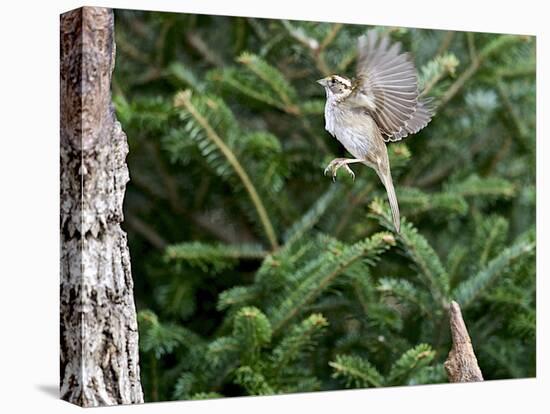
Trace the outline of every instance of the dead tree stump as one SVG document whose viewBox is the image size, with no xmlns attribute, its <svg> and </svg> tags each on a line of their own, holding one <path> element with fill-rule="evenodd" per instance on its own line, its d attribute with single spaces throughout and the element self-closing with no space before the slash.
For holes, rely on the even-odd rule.
<svg viewBox="0 0 550 414">
<path fill-rule="evenodd" d="M 123 220 L 123 200 L 129 175 L 125 160 L 128 150 L 126 136 L 115 116 L 111 100 L 111 80 L 114 63 L 114 19 L 112 9 L 85 7 L 62 14 L 60 24 L 60 133 L 61 137 L 60 154 L 60 227 L 61 249 L 60 310 L 60 398 L 84 407 L 144 402 L 140 380 L 137 323 L 129 253 L 126 236 L 119 225 Z"/>
<path fill-rule="evenodd" d="M 483 381 L 483 377 L 476 358 L 473 348 L 472 343 L 462 316 L 460 307 L 457 302 L 452 301 L 449 309 L 450 319 L 450 324 L 453 346 L 444 365 L 450 382 L 470 382 Z"/>
</svg>

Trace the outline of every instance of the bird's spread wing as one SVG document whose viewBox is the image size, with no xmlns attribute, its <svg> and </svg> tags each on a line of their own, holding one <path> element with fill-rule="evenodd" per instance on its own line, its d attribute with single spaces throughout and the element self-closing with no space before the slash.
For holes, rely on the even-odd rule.
<svg viewBox="0 0 550 414">
<path fill-rule="evenodd" d="M 384 136 L 386 141 L 396 141 L 405 137 L 410 133 L 415 133 L 425 127 L 432 117 L 432 112 L 426 103 L 421 101 L 418 96 L 418 84 L 415 66 L 408 53 L 400 53 L 401 45 L 397 43 L 391 44 L 388 36 L 379 37 L 375 31 L 370 31 L 368 34 L 360 37 L 358 43 L 357 75 L 353 90 L 346 101 L 353 106 L 363 107 L 375 120 Z"/>
<path fill-rule="evenodd" d="M 412 116 L 399 131 L 390 136 L 387 140 L 393 141 L 397 141 L 405 137 L 409 134 L 413 134 L 418 132 L 426 126 L 430 121 L 433 114 L 433 110 L 431 106 L 429 100 L 421 101 L 423 100 L 418 100 L 416 109 Z"/>
</svg>

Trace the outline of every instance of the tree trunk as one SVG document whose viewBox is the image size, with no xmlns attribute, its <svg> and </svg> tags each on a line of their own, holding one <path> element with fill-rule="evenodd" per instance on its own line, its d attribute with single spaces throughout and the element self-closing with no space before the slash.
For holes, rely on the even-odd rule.
<svg viewBox="0 0 550 414">
<path fill-rule="evenodd" d="M 60 287 L 61 335 L 60 387 L 62 399 L 85 407 L 105 405 L 141 403 L 143 399 L 139 373 L 138 336 L 129 253 L 126 237 L 119 224 L 123 221 L 122 203 L 129 175 L 125 161 L 128 150 L 126 137 L 115 117 L 111 99 L 110 87 L 115 54 L 113 13 L 110 9 L 85 7 L 62 14 L 60 25 L 60 48 L 61 180 L 60 187 L 61 283 Z"/>
</svg>

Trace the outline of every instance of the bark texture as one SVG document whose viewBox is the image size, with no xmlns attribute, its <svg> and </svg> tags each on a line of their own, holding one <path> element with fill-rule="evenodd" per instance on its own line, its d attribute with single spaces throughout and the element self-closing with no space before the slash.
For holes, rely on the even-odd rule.
<svg viewBox="0 0 550 414">
<path fill-rule="evenodd" d="M 126 237 L 119 224 L 123 221 L 123 200 L 129 175 L 125 160 L 128 150 L 126 137 L 114 115 L 110 90 L 115 51 L 113 14 L 111 9 L 84 7 L 61 15 L 60 27 L 60 57 L 61 171 L 60 184 L 61 280 L 60 289 L 61 333 L 60 390 L 62 399 L 85 407 L 105 405 L 143 403 L 138 361 L 138 336 L 129 253 Z"/>
<path fill-rule="evenodd" d="M 450 317 L 450 324 L 453 346 L 444 365 L 450 382 L 470 382 L 483 381 L 483 377 L 476 358 L 473 348 L 472 343 L 462 316 L 460 307 L 457 302 L 452 301 L 449 309 Z"/>
</svg>

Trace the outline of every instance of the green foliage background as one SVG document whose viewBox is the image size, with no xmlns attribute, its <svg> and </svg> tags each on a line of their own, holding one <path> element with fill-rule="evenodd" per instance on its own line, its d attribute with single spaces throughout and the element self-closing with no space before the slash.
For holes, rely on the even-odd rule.
<svg viewBox="0 0 550 414">
<path fill-rule="evenodd" d="M 113 90 L 117 114 L 130 143 L 128 159 L 131 177 L 126 196 L 125 226 L 128 231 L 139 320 L 142 378 L 146 399 L 150 401 L 447 382 L 443 364 L 451 345 L 446 309 L 452 299 L 461 305 L 485 379 L 535 376 L 535 41 L 533 37 L 378 27 L 413 53 L 425 95 L 433 97 L 438 114 L 421 133 L 389 147 L 393 175 L 403 217 L 401 235 L 394 234 L 383 187 L 372 170 L 355 166 L 355 183 L 343 172 L 334 184 L 322 171 L 331 158 L 344 155 L 344 150 L 324 129 L 324 92 L 314 80 L 332 73 L 353 75 L 356 39 L 368 26 L 128 11 L 116 11 L 117 58 Z"/>
</svg>

